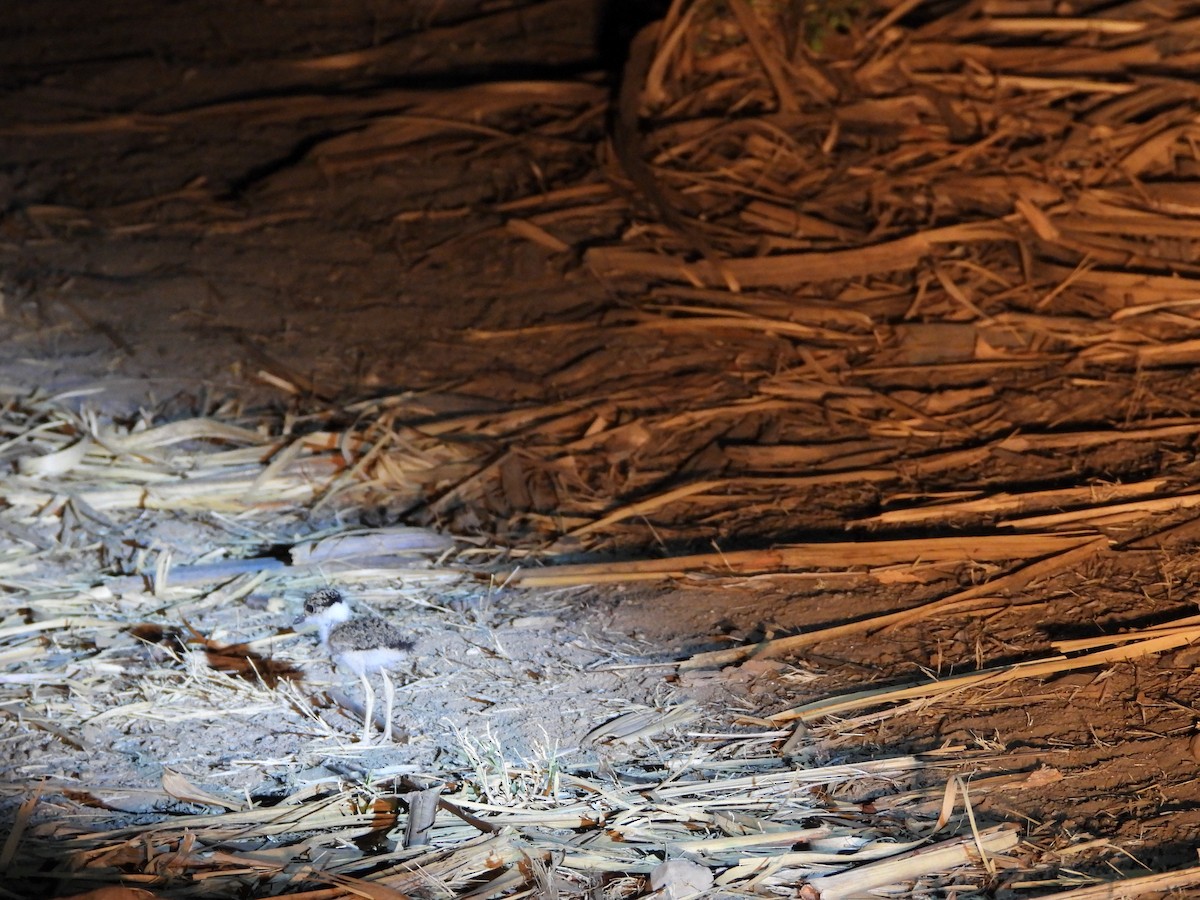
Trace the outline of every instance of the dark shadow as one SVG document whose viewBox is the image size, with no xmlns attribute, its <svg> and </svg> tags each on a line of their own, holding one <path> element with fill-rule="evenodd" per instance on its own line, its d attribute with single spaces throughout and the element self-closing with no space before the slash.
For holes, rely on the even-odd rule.
<svg viewBox="0 0 1200 900">
<path fill-rule="evenodd" d="M 1152 612 L 1128 617 L 1115 615 L 1087 620 L 1055 621 L 1046 621 L 1039 623 L 1039 629 L 1046 638 L 1057 640 L 1064 640 L 1097 637 L 1132 632 L 1164 625 L 1169 625 L 1181 619 L 1195 614 L 1195 604 L 1180 604 L 1166 610 L 1156 610 Z"/>
<path fill-rule="evenodd" d="M 620 75 L 627 60 L 631 43 L 636 34 L 649 23 L 664 16 L 670 4 L 661 0 L 650 2 L 635 0 L 609 0 L 600 6 L 595 44 L 600 64 L 608 77 L 608 82 L 614 92 L 619 88 Z"/>
<path fill-rule="evenodd" d="M 151 623 L 142 623 L 132 627 L 128 632 L 156 652 L 173 655 L 195 649 L 199 645 L 205 652 L 208 665 L 214 670 L 274 689 L 283 681 L 302 682 L 304 673 L 290 662 L 265 656 L 243 643 L 225 645 L 210 640 L 185 623 L 186 630 L 166 627 Z"/>
<path fill-rule="evenodd" d="M 204 648 L 209 666 L 216 671 L 235 676 L 254 683 L 261 683 L 271 689 L 275 689 L 281 681 L 299 682 L 303 681 L 303 672 L 289 662 L 265 656 L 251 649 L 244 643 L 224 645 L 205 640 Z"/>
<path fill-rule="evenodd" d="M 155 623 L 140 623 L 129 628 L 129 634 L 146 645 L 153 651 L 176 654 L 187 649 L 187 641 L 182 630 L 177 628 L 168 627 Z"/>
</svg>

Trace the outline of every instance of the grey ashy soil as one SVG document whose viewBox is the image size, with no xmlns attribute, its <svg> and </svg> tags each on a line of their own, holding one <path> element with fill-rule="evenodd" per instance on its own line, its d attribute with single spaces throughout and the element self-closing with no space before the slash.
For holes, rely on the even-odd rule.
<svg viewBox="0 0 1200 900">
<path fill-rule="evenodd" d="M 331 101 L 327 111 L 275 122 L 253 99 L 298 93 L 360 99 L 391 90 L 447 89 L 490 72 L 595 70 L 595 6 L 558 0 L 459 24 L 363 8 L 201 3 L 178 7 L 59 3 L 49 16 L 32 4 L 6 9 L 0 53 L 6 64 L 0 107 L 0 258 L 3 292 L 1 385 L 11 397 L 39 392 L 120 417 L 151 409 L 160 419 L 224 409 L 304 409 L 374 394 L 430 391 L 472 397 L 482 406 L 558 398 L 543 376 L 571 364 L 554 338 L 478 343 L 467 332 L 587 320 L 626 300 L 570 259 L 511 235 L 490 208 L 591 170 L 604 127 L 604 85 L 576 110 L 570 137 L 552 145 L 516 139 L 503 155 L 412 144 L 388 160 L 330 171 L 307 156 L 313 144 L 363 124 Z M 760 716 L 844 689 L 942 674 L 1049 652 L 1051 639 L 1158 621 L 1191 608 L 1198 571 L 1190 555 L 1144 551 L 1092 562 L 1037 586 L 1037 601 L 831 642 L 800 655 L 716 671 L 676 671 L 670 661 L 691 653 L 914 605 L 991 574 L 985 565 L 880 579 L 844 573 L 680 581 L 608 588 L 515 591 L 482 581 L 440 578 L 433 564 L 387 587 L 346 585 L 357 598 L 409 627 L 418 643 L 396 719 L 406 741 L 368 755 L 339 749 L 358 726 L 332 705 L 307 718 L 302 707 L 326 686 L 357 694 L 320 659 L 312 639 L 286 632 L 299 600 L 317 581 L 276 582 L 231 602 L 196 602 L 185 616 L 145 594 L 95 596 L 97 607 L 226 646 L 250 640 L 269 671 L 266 680 L 213 677 L 211 653 L 119 632 L 70 691 L 37 696 L 37 708 L 3 710 L 4 781 L 11 809 L 39 779 L 79 783 L 80 795 L 55 795 L 55 815 L 147 813 L 171 807 L 160 785 L 166 767 L 213 792 L 281 794 L 301 780 L 335 772 L 422 771 L 494 746 L 517 759 L 575 752 L 587 731 L 631 707 L 699 700 L 711 733 L 733 732 Z M 979 814 L 1023 822 L 1032 838 L 1096 843 L 1079 866 L 1094 872 L 1189 864 L 1200 819 L 1196 652 L 1189 650 L 996 691 L 974 703 L 937 703 L 902 716 L 820 724 L 789 749 L 820 762 L 960 746 L 1022 753 L 1050 774 L 1038 785 L 981 801 Z M 144 514 L 120 521 L 126 534 L 101 557 L 90 542 L 57 553 L 32 577 L 45 608 L 29 608 L 29 587 L 6 587 L 5 624 L 53 616 L 56 580 L 64 594 L 164 547 L 186 562 L 235 543 L 262 548 L 295 542 L 332 524 L 321 516 L 251 522 Z M 666 349 L 608 347 L 612 366 L 634 366 Z M 865 501 L 844 487 L 825 507 L 855 512 Z M 369 48 L 370 66 L 341 67 L 337 55 Z M 1145 468 L 1129 449 L 1112 470 Z M 77 734 L 56 733 L 57 721 L 87 722 Z M 298 696 L 278 675 L 302 671 Z M 603 239 L 624 226 L 615 211 Z"/>
</svg>

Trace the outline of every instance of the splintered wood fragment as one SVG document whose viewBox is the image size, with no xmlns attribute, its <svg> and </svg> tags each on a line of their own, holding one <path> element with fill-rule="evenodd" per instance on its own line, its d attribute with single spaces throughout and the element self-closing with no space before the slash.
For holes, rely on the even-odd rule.
<svg viewBox="0 0 1200 900">
<path fill-rule="evenodd" d="M 570 251 L 571 246 L 553 235 L 538 225 L 526 219 L 518 218 L 512 218 L 507 221 L 505 226 L 507 231 L 515 236 L 525 239 L 553 253 L 565 253 Z"/>
<path fill-rule="evenodd" d="M 404 847 L 408 848 L 428 845 L 430 841 L 429 833 L 434 824 L 441 792 L 443 788 L 443 784 L 436 784 L 430 787 L 410 792 L 407 796 L 409 814 L 405 829 Z"/>
<path fill-rule="evenodd" d="M 731 9 L 757 59 L 767 76 L 776 95 L 778 111 L 784 114 L 794 114 L 799 110 L 800 105 L 791 83 L 785 75 L 781 55 L 775 51 L 754 12 L 744 0 L 728 0 Z"/>
<path fill-rule="evenodd" d="M 728 649 L 697 654 L 679 663 L 683 669 L 721 666 L 751 658 L 791 653 L 804 648 L 854 635 L 908 624 L 940 614 L 961 613 L 1008 592 L 1019 591 L 1033 581 L 1072 569 L 1108 547 L 1108 539 L 1074 536 L 1071 544 L 1031 563 L 1023 565 L 998 578 L 913 608 L 863 619 L 791 636 Z"/>
<path fill-rule="evenodd" d="M 572 203 L 592 199 L 607 199 L 612 197 L 613 189 L 608 183 L 598 183 L 573 185 L 544 193 L 540 193 L 495 205 L 494 210 L 498 213 L 513 213 L 565 203 Z"/>
<path fill-rule="evenodd" d="M 1116 501 L 1153 497 L 1169 488 L 1176 481 L 1168 478 L 1156 478 L 1132 483 L 1095 484 L 1078 487 L 1017 493 L 1001 492 L 982 497 L 947 501 L 938 496 L 928 497 L 928 502 L 909 508 L 889 510 L 873 516 L 855 520 L 849 524 L 855 527 L 866 527 L 926 524 L 964 518 L 1010 518 L 1029 515 L 1036 511 L 1067 507 L 1081 507 L 1062 515 L 1079 519 L 1121 507 Z M 1029 523 L 1022 518 L 1021 524 L 1028 527 Z M 1155 502 L 1165 501 L 1169 498 L 1158 498 Z"/>
<path fill-rule="evenodd" d="M 1183 424 L 1172 423 L 1159 426 L 1124 430 L 1116 428 L 1083 432 L 1057 433 L 1022 433 L 1003 437 L 981 446 L 972 446 L 898 460 L 894 464 L 897 472 L 909 479 L 958 470 L 983 463 L 997 454 L 1040 453 L 1066 450 L 1073 452 L 1105 446 L 1124 441 L 1165 441 L 1190 439 L 1200 432 L 1200 422 L 1189 420 Z"/>
<path fill-rule="evenodd" d="M 1200 360 L 1200 338 L 1158 345 L 1138 347 L 1135 352 L 1136 363 L 1141 367 L 1175 366 L 1195 363 Z"/>
<path fill-rule="evenodd" d="M 1185 421 L 1134 429 L 1121 429 L 1117 428 L 1079 432 L 1028 434 L 1014 435 L 997 442 L 1001 449 L 1017 452 L 1060 449 L 1077 450 L 1103 446 L 1122 441 L 1164 441 L 1172 439 L 1191 439 L 1200 433 L 1200 421 L 1190 419 Z"/>
<path fill-rule="evenodd" d="M 1052 642 L 1054 649 L 1061 653 L 1070 653 L 1093 649 L 1099 647 L 1140 641 L 1148 638 L 1169 635 L 1187 634 L 1195 636 L 1200 626 L 1200 615 L 1184 618 L 1160 625 L 1147 628 L 1090 638 L 1071 639 Z"/>
<path fill-rule="evenodd" d="M 716 481 L 700 481 L 678 487 L 647 499 L 627 505 L 608 514 L 599 519 L 571 531 L 567 536 L 574 538 L 581 537 L 633 517 L 646 515 L 654 512 L 669 504 L 693 495 L 721 487 L 724 482 Z"/>
<path fill-rule="evenodd" d="M 1086 524 L 1096 527 L 1121 523 L 1145 521 L 1156 513 L 1167 513 L 1200 506 L 1200 493 L 1181 493 L 1165 497 L 1149 498 L 1108 506 L 1097 506 L 1057 513 L 1023 517 L 1013 522 L 1023 527 L 1052 528 L 1068 524 L 1077 527 Z"/>
<path fill-rule="evenodd" d="M 1125 19 L 1112 19 L 1081 17 L 1002 17 L 991 16 L 970 22 L 964 22 L 948 32 L 960 37 L 977 36 L 985 34 L 1030 34 L 1060 32 L 1088 32 L 1098 34 L 1130 35 L 1145 30 L 1149 27 L 1147 22 Z"/>
<path fill-rule="evenodd" d="M 739 574 L 821 568 L 838 570 L 861 566 L 879 566 L 912 563 L 985 561 L 1023 559 L 1065 553 L 1084 546 L 1107 545 L 1107 541 L 1092 534 L 1036 533 L 944 537 L 919 539 L 873 540 L 787 545 L 772 549 L 700 554 L 662 559 L 557 566 L 545 569 L 519 569 L 502 576 L 506 583 L 523 586 L 562 586 L 593 583 L 597 581 L 644 580 L 648 577 L 679 577 L 689 572 L 709 571 Z"/>
<path fill-rule="evenodd" d="M 1061 656 L 1012 664 L 930 682 L 911 683 L 897 687 L 872 689 L 844 694 L 802 705 L 767 717 L 772 723 L 782 723 L 802 719 L 807 720 L 917 699 L 931 699 L 956 694 L 971 688 L 991 688 L 1022 679 L 1035 678 L 1141 658 L 1191 644 L 1200 638 L 1200 626 L 1194 626 L 1103 650 L 1072 657 Z"/>
<path fill-rule="evenodd" d="M 722 448 L 726 458 L 741 468 L 759 471 L 772 470 L 810 471 L 834 467 L 843 468 L 854 465 L 878 465 L 893 459 L 901 454 L 900 441 L 877 439 L 863 439 L 832 442 L 823 444 L 751 445 L 732 444 Z M 851 524 L 858 525 L 872 520 L 862 519 Z"/>
<path fill-rule="evenodd" d="M 1054 893 L 1037 895 L 1028 900 L 1119 900 L 1128 900 L 1148 894 L 1157 896 L 1169 894 L 1200 884 L 1200 865 L 1169 872 L 1156 873 L 1116 880 Z"/>
<path fill-rule="evenodd" d="M 917 233 L 888 242 L 846 250 L 790 254 L 768 257 L 724 260 L 723 267 L 736 278 L 742 288 L 786 286 L 879 274 L 911 268 L 941 245 L 996 240 L 1014 240 L 1015 232 L 1006 223 L 998 221 L 953 225 Z M 725 276 L 706 262 L 686 263 L 672 257 L 619 247 L 594 247 L 585 254 L 587 264 L 602 275 L 626 274 L 712 287 L 725 283 Z"/>
<path fill-rule="evenodd" d="M 903 885 L 921 878 L 977 862 L 980 849 L 989 854 L 1002 854 L 1016 848 L 1021 835 L 1015 825 L 1005 824 L 980 831 L 976 834 L 946 841 L 832 875 L 812 878 L 809 882 L 821 900 L 836 900 L 870 894 L 874 890 L 890 885 Z"/>
<path fill-rule="evenodd" d="M 1115 81 L 1061 77 L 1033 76 L 1001 74 L 987 76 L 996 89 L 1029 92 L 1093 93 L 1099 95 L 1117 95 L 1131 93 L 1139 89 L 1137 85 Z M 960 89 L 978 76 L 974 74 L 966 75 L 955 73 L 914 73 L 913 81 L 920 84 L 933 84 Z"/>
<path fill-rule="evenodd" d="M 861 335 L 850 335 L 787 320 L 754 315 L 746 312 L 676 305 L 664 307 L 648 307 L 647 311 L 653 314 L 644 320 L 644 328 L 662 332 L 680 331 L 702 333 L 717 329 L 744 330 L 783 335 L 802 340 L 812 340 L 816 339 L 859 344 L 865 340 Z M 664 313 L 674 317 L 667 318 Z M 678 317 L 686 313 L 686 317 Z"/>
</svg>

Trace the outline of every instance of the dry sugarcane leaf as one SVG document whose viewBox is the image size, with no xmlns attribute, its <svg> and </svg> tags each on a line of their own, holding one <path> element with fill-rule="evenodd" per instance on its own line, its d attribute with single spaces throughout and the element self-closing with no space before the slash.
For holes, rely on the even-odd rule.
<svg viewBox="0 0 1200 900">
<path fill-rule="evenodd" d="M 633 743 L 687 723 L 699 717 L 700 713 L 694 703 L 688 702 L 671 707 L 666 710 L 653 709 L 637 710 L 623 714 L 593 729 L 583 738 L 584 744 L 598 744 L 607 742 L 624 743 Z"/>
<path fill-rule="evenodd" d="M 65 449 L 42 456 L 23 456 L 18 459 L 18 471 L 23 475 L 34 478 L 48 478 L 65 475 L 77 468 L 94 445 L 90 438 L 85 437 L 80 439 Z"/>
<path fill-rule="evenodd" d="M 1147 894 L 1157 895 L 1185 890 L 1200 884 L 1200 866 L 1194 866 L 1175 871 L 1130 877 L 1048 894 L 1038 894 L 1030 900 L 1109 900 L 1116 897 L 1133 899 Z"/>
<path fill-rule="evenodd" d="M 179 773 L 164 766 L 161 780 L 163 789 L 169 796 L 186 803 L 192 803 L 235 811 L 241 808 L 243 804 L 230 802 L 197 787 Z"/>
<path fill-rule="evenodd" d="M 409 526 L 395 526 L 390 528 L 355 531 L 344 531 L 329 537 L 294 545 L 289 552 L 293 565 L 314 565 L 337 560 L 342 561 L 367 557 L 386 557 L 440 554 L 455 547 L 452 540 L 427 529 Z"/>
<path fill-rule="evenodd" d="M 997 826 L 970 837 L 958 838 L 908 852 L 842 873 L 813 879 L 809 883 L 820 900 L 839 900 L 857 896 L 891 884 L 903 885 L 925 876 L 971 862 L 977 848 L 988 854 L 1002 854 L 1017 847 L 1020 837 L 1018 830 L 1009 826 Z"/>
</svg>

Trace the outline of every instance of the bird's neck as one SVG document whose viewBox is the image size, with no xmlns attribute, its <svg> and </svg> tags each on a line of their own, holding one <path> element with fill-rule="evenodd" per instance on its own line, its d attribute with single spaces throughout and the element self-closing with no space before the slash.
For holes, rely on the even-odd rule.
<svg viewBox="0 0 1200 900">
<path fill-rule="evenodd" d="M 325 610 L 317 621 L 320 638 L 323 644 L 327 644 L 331 631 L 339 624 L 351 618 L 352 614 L 348 606 L 344 603 L 338 603 Z"/>
</svg>

